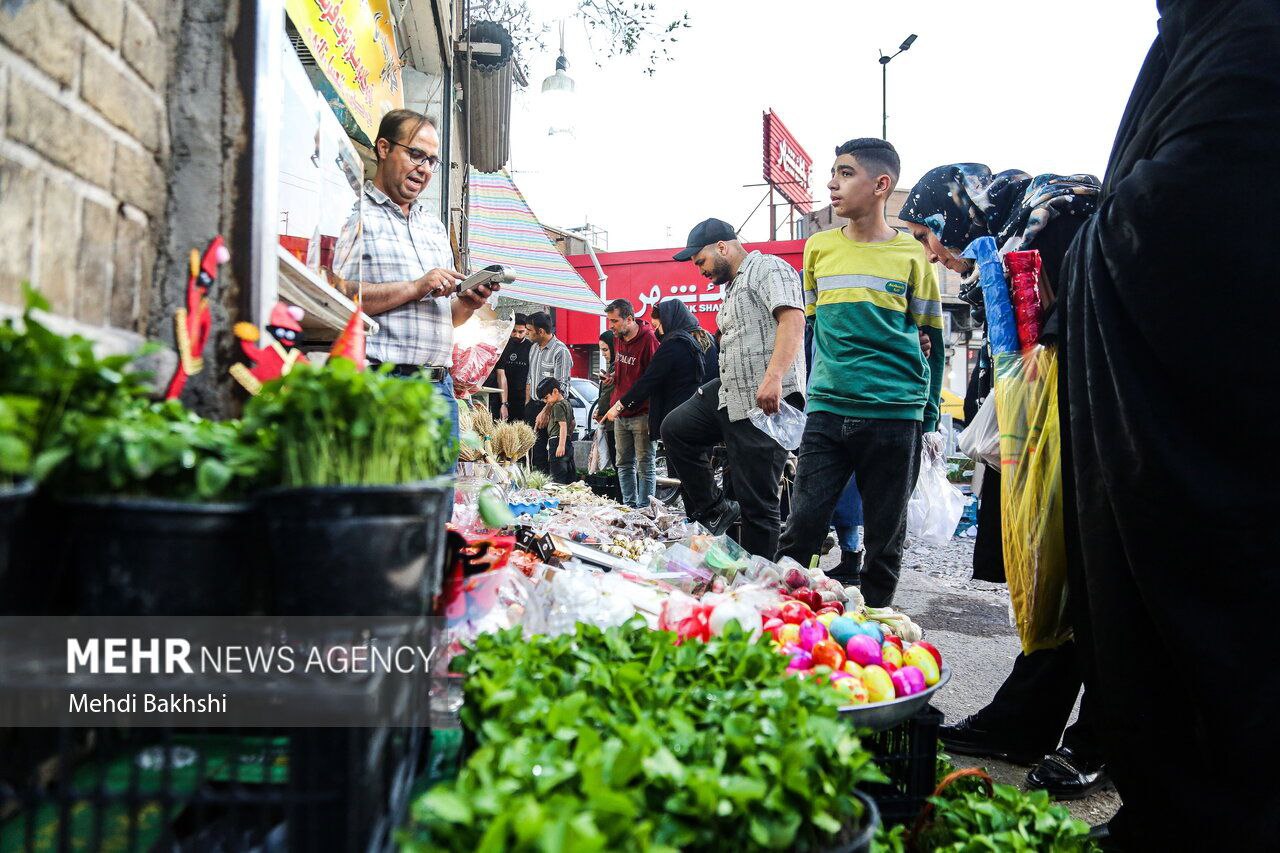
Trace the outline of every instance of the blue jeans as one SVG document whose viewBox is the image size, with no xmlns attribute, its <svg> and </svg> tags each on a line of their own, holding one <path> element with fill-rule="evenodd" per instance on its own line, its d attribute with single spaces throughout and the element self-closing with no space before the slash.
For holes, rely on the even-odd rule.
<svg viewBox="0 0 1280 853">
<path fill-rule="evenodd" d="M 614 424 L 616 454 L 616 463 L 623 505 L 640 508 L 647 507 L 656 485 L 655 461 L 656 442 L 650 439 L 647 413 L 634 417 L 618 417 Z"/>
<path fill-rule="evenodd" d="M 862 502 L 855 477 L 851 477 L 843 492 L 832 515 L 832 520 L 842 552 L 851 553 L 858 551 L 861 546 L 864 520 Z"/>
<path fill-rule="evenodd" d="M 451 376 L 447 374 L 443 380 L 432 383 L 445 402 L 449 412 L 451 428 L 450 432 L 454 448 L 449 466 L 446 473 L 451 476 L 455 475 L 457 470 L 460 434 L 459 409 L 457 400 L 454 394 L 454 384 Z"/>
</svg>

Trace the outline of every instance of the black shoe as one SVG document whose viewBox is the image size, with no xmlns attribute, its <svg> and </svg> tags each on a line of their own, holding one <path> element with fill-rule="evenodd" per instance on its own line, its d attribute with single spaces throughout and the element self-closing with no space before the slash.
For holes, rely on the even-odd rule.
<svg viewBox="0 0 1280 853">
<path fill-rule="evenodd" d="M 1083 798 L 1111 784 L 1103 762 L 1088 760 L 1083 756 L 1073 752 L 1069 747 L 1064 746 L 1047 756 L 1027 774 L 1027 783 L 1030 788 L 1046 790 L 1054 800 L 1074 800 Z"/>
<path fill-rule="evenodd" d="M 1127 848 L 1111 833 L 1110 822 L 1092 826 L 1087 836 L 1094 849 L 1105 851 L 1118 851 L 1122 853 Z"/>
<path fill-rule="evenodd" d="M 715 510 L 703 515 L 701 522 L 709 531 L 712 535 L 719 536 L 727 532 L 734 522 L 739 520 L 741 513 L 740 506 L 737 502 L 725 499 Z"/>
<path fill-rule="evenodd" d="M 841 562 L 829 572 L 828 576 L 845 586 L 859 586 L 865 551 L 861 550 L 854 552 L 841 551 Z"/>
<path fill-rule="evenodd" d="M 830 551 L 834 549 L 838 543 L 835 534 L 829 531 L 821 547 L 820 552 L 821 556 L 826 556 Z"/>
<path fill-rule="evenodd" d="M 943 725 L 939 733 L 940 739 L 948 752 L 968 756 L 994 758 L 1017 764 L 1027 765 L 1036 764 L 1044 755 L 1043 751 L 1006 742 L 995 732 L 984 728 L 975 722 L 975 716 L 970 716 L 953 725 Z"/>
</svg>

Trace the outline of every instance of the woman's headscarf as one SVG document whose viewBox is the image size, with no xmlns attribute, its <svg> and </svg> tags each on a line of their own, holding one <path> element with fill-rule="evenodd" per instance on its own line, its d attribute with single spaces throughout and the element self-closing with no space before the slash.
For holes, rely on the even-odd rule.
<svg viewBox="0 0 1280 853">
<path fill-rule="evenodd" d="M 672 298 L 660 302 L 655 308 L 655 314 L 663 329 L 662 341 L 664 345 L 681 339 L 686 339 L 696 358 L 700 375 L 702 371 L 702 357 L 709 349 L 712 342 L 710 337 L 701 327 L 685 303 L 678 299 Z M 702 376 L 698 375 L 698 381 L 701 382 Z"/>
<path fill-rule="evenodd" d="M 1067 175 L 1045 174 L 1033 178 L 1020 170 L 1008 170 L 994 175 L 984 164 L 960 163 L 933 168 L 917 182 L 898 216 L 901 220 L 927 225 L 946 248 L 962 249 L 979 236 L 993 236 L 1002 253 L 1031 248 L 1037 236 L 1053 217 L 1065 214 L 1087 216 L 1096 209 L 1101 185 L 1095 176 L 1084 174 Z"/>
<path fill-rule="evenodd" d="M 599 335 L 599 340 L 605 343 L 609 351 L 609 363 L 612 364 L 615 359 L 616 353 L 615 336 L 612 330 L 605 330 Z"/>
</svg>

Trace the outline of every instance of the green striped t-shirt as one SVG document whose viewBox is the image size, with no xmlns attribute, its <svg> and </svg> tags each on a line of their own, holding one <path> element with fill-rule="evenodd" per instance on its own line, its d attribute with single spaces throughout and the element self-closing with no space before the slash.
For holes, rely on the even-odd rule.
<svg viewBox="0 0 1280 853">
<path fill-rule="evenodd" d="M 939 289 L 934 273 L 919 244 L 905 233 L 881 243 L 858 243 L 848 238 L 840 228 L 817 233 L 807 240 L 804 251 L 804 281 L 806 314 L 814 319 L 815 361 L 809 383 L 809 410 L 860 418 L 922 420 L 925 432 L 936 430 L 945 354 L 942 338 L 943 323 Z M 923 329 L 933 342 L 927 362 L 921 351 L 918 331 Z"/>
</svg>

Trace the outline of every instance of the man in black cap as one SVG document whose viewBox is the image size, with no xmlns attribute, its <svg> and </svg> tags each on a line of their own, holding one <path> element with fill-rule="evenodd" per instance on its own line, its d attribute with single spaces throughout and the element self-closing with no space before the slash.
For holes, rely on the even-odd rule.
<svg viewBox="0 0 1280 853">
<path fill-rule="evenodd" d="M 771 558 L 776 551 L 780 527 L 779 486 L 788 451 L 751 423 L 746 413 L 757 406 L 767 414 L 776 413 L 783 398 L 795 408 L 804 408 L 804 297 L 799 273 L 785 261 L 758 251 L 746 252 L 731 226 L 720 219 L 707 219 L 690 232 L 686 248 L 673 257 L 679 261 L 692 260 L 704 277 L 725 288 L 720 317 L 720 378 L 703 385 L 696 394 L 666 417 L 661 428 L 668 464 L 680 479 L 686 512 L 716 534 L 724 533 L 740 516 L 742 523 L 740 543 L 749 553 Z M 711 475 L 710 450 L 723 441 L 736 502 L 728 500 Z"/>
</svg>

